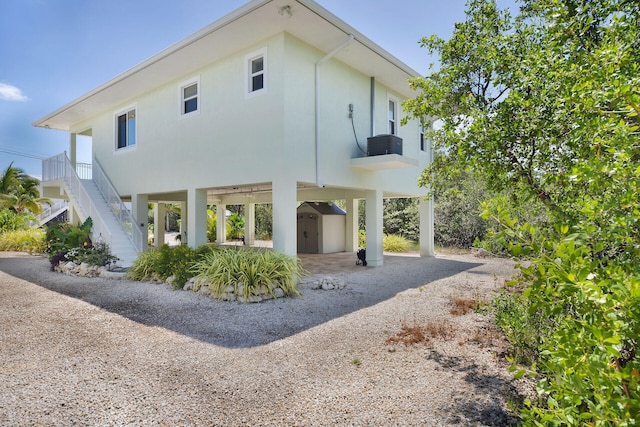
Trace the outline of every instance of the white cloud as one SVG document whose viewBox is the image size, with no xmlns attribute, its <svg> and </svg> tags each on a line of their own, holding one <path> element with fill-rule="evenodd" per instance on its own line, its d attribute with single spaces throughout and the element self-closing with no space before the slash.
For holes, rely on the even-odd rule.
<svg viewBox="0 0 640 427">
<path fill-rule="evenodd" d="M 27 101 L 29 98 L 22 94 L 21 90 L 14 86 L 2 83 L 0 83 L 0 100 L 13 101 Z"/>
</svg>

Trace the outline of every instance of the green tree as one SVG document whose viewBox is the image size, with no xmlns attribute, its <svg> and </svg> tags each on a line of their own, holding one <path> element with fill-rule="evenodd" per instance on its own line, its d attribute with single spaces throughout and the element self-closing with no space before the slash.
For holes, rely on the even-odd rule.
<svg viewBox="0 0 640 427">
<path fill-rule="evenodd" d="M 30 212 L 37 215 L 42 212 L 42 204 L 51 204 L 49 199 L 40 197 L 39 187 L 40 181 L 28 175 L 21 169 L 14 167 L 12 162 L 0 177 L 0 208 L 7 209 L 17 213 Z"/>
<path fill-rule="evenodd" d="M 421 176 L 424 184 L 438 184 L 434 176 L 451 175 L 470 169 L 483 173 L 491 189 L 516 188 L 509 203 L 519 204 L 534 199 L 545 205 L 551 228 L 516 221 L 498 204 L 485 214 L 501 223 L 513 255 L 530 256 L 530 266 L 522 269 L 528 285 L 524 295 L 532 311 L 559 320 L 546 337 L 540 337 L 537 366 L 530 369 L 542 378 L 538 384 L 540 399 L 523 409 L 526 424 L 547 425 L 638 425 L 640 409 L 640 244 L 640 156 L 639 152 L 640 76 L 640 8 L 635 0 L 524 0 L 520 15 L 512 19 L 509 13 L 498 9 L 492 0 L 473 0 L 468 3 L 467 21 L 456 25 L 452 39 L 446 41 L 434 36 L 421 41 L 430 52 L 440 54 L 440 68 L 426 77 L 411 81 L 418 94 L 404 105 L 416 117 L 434 117 L 442 120 L 442 128 L 433 131 L 433 140 L 447 155 L 440 158 Z"/>
</svg>

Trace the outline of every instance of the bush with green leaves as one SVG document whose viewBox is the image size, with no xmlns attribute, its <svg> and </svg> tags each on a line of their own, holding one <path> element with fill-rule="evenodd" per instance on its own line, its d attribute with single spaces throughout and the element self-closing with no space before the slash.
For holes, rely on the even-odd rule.
<svg viewBox="0 0 640 427">
<path fill-rule="evenodd" d="M 391 235 L 399 235 L 409 240 L 418 241 L 419 237 L 419 198 L 394 198 L 392 199 L 385 199 L 383 203 L 383 233 Z"/>
<path fill-rule="evenodd" d="M 158 249 L 151 249 L 140 254 L 127 273 L 128 277 L 134 280 L 159 280 L 164 281 L 173 275 L 172 285 L 177 289 L 182 289 L 187 281 L 194 275 L 193 271 L 193 266 L 207 254 L 217 251 L 216 248 L 205 245 L 193 249 L 185 245 L 171 247 L 165 244 Z"/>
<path fill-rule="evenodd" d="M 2 209 L 0 212 L 0 233 L 3 233 L 7 231 L 13 231 L 26 229 L 30 227 L 29 223 L 37 221 L 36 217 L 28 211 L 20 212 L 16 212 L 12 210 L 8 209 Z"/>
<path fill-rule="evenodd" d="M 44 231 L 38 228 L 30 227 L 31 228 L 20 229 L 11 231 L 7 231 L 0 233 L 0 251 L 16 251 L 27 252 L 30 254 L 42 254 L 45 250 L 47 248 Z"/>
<path fill-rule="evenodd" d="M 502 227 L 503 242 L 515 256 L 528 258 L 522 266 L 522 283 L 528 286 L 522 295 L 527 312 L 558 321 L 538 344 L 536 364 L 521 370 L 518 375 L 530 372 L 537 380 L 538 399 L 526 402 L 521 414 L 524 425 L 559 425 L 631 426 L 640 424 L 640 211 L 638 201 L 640 197 L 640 61 L 640 10 L 636 1 L 618 0 L 579 1 L 569 0 L 524 0 L 520 15 L 514 19 L 508 10 L 499 10 L 494 0 L 469 0 L 466 21 L 456 25 L 450 41 L 433 36 L 421 40 L 431 53 L 439 53 L 439 67 L 427 76 L 412 79 L 411 85 L 419 94 L 404 104 L 414 118 L 437 117 L 442 123 L 428 135 L 446 155 L 436 159 L 423 176 L 423 184 L 433 183 L 433 176 L 464 170 L 481 171 L 491 189 L 517 188 L 508 204 L 517 205 L 534 198 L 544 205 L 549 218 L 548 225 L 523 222 L 503 208 L 493 214 Z"/>
<path fill-rule="evenodd" d="M 227 225 L 227 239 L 231 240 L 235 239 L 239 239 L 243 236 L 244 232 L 245 220 L 241 214 L 234 212 L 228 217 L 226 221 Z"/>
<path fill-rule="evenodd" d="M 109 246 L 104 242 L 98 242 L 91 245 L 72 248 L 65 253 L 65 258 L 69 261 L 79 264 L 85 263 L 92 266 L 105 266 L 118 260 L 117 256 L 112 255 Z"/>
<path fill-rule="evenodd" d="M 50 257 L 62 252 L 66 252 L 72 249 L 91 245 L 90 232 L 93 224 L 91 217 L 89 217 L 79 226 L 68 223 L 54 223 L 46 228 L 47 249 L 46 251 Z"/>
<path fill-rule="evenodd" d="M 207 240 L 212 243 L 216 241 L 217 237 L 217 215 L 214 209 L 207 209 Z"/>
<path fill-rule="evenodd" d="M 411 242 L 403 236 L 397 235 L 383 234 L 383 250 L 387 252 L 402 253 L 409 251 L 409 246 Z"/>
<path fill-rule="evenodd" d="M 207 286 L 215 296 L 222 298 L 229 287 L 233 288 L 236 295 L 245 299 L 263 294 L 269 294 L 273 296 L 275 287 L 280 287 L 286 296 L 299 296 L 298 279 L 308 274 L 304 269 L 300 260 L 296 257 L 286 255 L 276 251 L 233 248 L 227 248 L 205 255 L 201 261 L 197 262 L 193 269 L 195 273 L 196 287 Z"/>
<path fill-rule="evenodd" d="M 132 265 L 127 272 L 127 275 L 130 279 L 139 281 L 150 280 L 164 280 L 158 273 L 160 266 L 159 259 L 160 261 L 160 250 L 153 248 L 147 251 L 140 253 Z"/>
<path fill-rule="evenodd" d="M 160 246 L 158 262 L 156 266 L 156 272 L 162 280 L 166 280 L 170 276 L 174 276 L 173 285 L 176 289 L 181 289 L 191 276 L 190 270 L 195 261 L 195 250 L 185 245 L 181 245 L 170 248 L 167 244 Z"/>
</svg>

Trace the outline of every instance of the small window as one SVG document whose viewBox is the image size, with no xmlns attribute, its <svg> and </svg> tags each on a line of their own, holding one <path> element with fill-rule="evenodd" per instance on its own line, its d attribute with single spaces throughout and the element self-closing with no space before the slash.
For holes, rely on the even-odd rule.
<svg viewBox="0 0 640 427">
<path fill-rule="evenodd" d="M 198 110 L 198 90 L 197 83 L 195 83 L 183 89 L 183 114 L 187 114 L 194 111 Z"/>
<path fill-rule="evenodd" d="M 252 95 L 260 93 L 266 90 L 267 83 L 266 74 L 266 49 L 261 49 L 261 50 L 246 56 L 246 91 L 247 95 Z"/>
<path fill-rule="evenodd" d="M 199 77 L 182 83 L 179 85 L 180 109 L 180 115 L 184 116 L 193 114 L 199 111 Z"/>
<path fill-rule="evenodd" d="M 388 133 L 392 135 L 397 135 L 397 103 L 394 99 L 388 98 Z"/>
<path fill-rule="evenodd" d="M 423 151 L 428 151 L 428 143 L 425 136 L 426 131 L 430 128 L 431 124 L 424 118 L 423 117 L 420 121 L 419 128 L 420 150 Z"/>
<path fill-rule="evenodd" d="M 262 57 L 251 60 L 251 74 L 250 91 L 253 92 L 260 90 L 264 88 L 264 58 Z"/>
<path fill-rule="evenodd" d="M 136 111 L 135 108 L 116 114 L 116 149 L 121 149 L 133 146 L 136 144 Z"/>
</svg>

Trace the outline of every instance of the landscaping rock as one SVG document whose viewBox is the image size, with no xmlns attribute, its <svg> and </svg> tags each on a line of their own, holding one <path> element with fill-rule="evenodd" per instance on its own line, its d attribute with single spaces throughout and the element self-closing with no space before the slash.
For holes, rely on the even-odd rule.
<svg viewBox="0 0 640 427">
<path fill-rule="evenodd" d="M 346 285 L 344 279 L 332 276 L 325 276 L 323 277 L 315 277 L 310 281 L 306 282 L 311 289 L 316 290 L 336 290 L 343 289 Z"/>
</svg>

